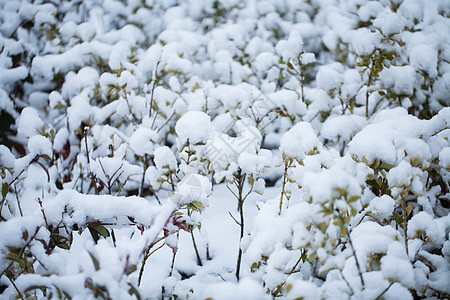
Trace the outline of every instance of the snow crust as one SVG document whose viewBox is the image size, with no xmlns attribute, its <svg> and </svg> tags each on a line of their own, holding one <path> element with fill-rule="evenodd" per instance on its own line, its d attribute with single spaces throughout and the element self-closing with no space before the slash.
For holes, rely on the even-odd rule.
<svg viewBox="0 0 450 300">
<path fill-rule="evenodd" d="M 164 0 L 8 1 L 0 2 L 0 298 L 146 299 L 441 299 L 450 294 L 449 190 L 450 174 L 450 6 L 447 0 L 344 1 Z"/>
</svg>

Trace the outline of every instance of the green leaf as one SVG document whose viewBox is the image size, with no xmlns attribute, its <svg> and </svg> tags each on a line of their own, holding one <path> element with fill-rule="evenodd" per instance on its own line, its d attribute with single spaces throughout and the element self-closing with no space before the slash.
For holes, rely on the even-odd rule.
<svg viewBox="0 0 450 300">
<path fill-rule="evenodd" d="M 96 271 L 99 271 L 100 270 L 100 266 L 99 262 L 95 256 L 90 252 L 88 252 L 93 262 L 94 267 Z"/>
<path fill-rule="evenodd" d="M 137 270 L 137 266 L 133 264 L 129 266 L 128 267 L 125 273 L 128 275 L 129 275 Z"/>
<path fill-rule="evenodd" d="M 9 252 L 7 256 L 6 257 L 7 260 L 9 260 L 20 263 L 22 260 L 22 259 L 18 254 L 13 252 Z"/>
<path fill-rule="evenodd" d="M 393 168 L 395 166 L 390 164 L 385 163 L 381 163 L 379 167 L 380 169 L 389 170 Z"/>
<path fill-rule="evenodd" d="M 110 236 L 109 232 L 103 225 L 99 225 L 95 227 L 92 228 L 96 231 L 102 236 L 106 238 Z"/>
<path fill-rule="evenodd" d="M 370 167 L 375 170 L 379 168 L 381 164 L 381 161 L 378 159 L 376 159 L 371 165 Z"/>
<path fill-rule="evenodd" d="M 335 219 L 333 222 L 334 225 L 338 226 L 342 226 L 343 224 L 343 223 L 342 219 Z"/>
<path fill-rule="evenodd" d="M 315 257 L 316 259 L 316 255 L 314 252 L 312 253 L 309 255 L 308 254 L 307 260 L 310 262 L 314 261 Z"/>
<path fill-rule="evenodd" d="M 377 181 L 373 179 L 368 179 L 370 180 L 366 180 L 366 183 L 370 186 L 376 189 L 377 190 L 381 190 L 381 187 L 379 186 Z"/>
<path fill-rule="evenodd" d="M 420 158 L 416 157 L 412 159 L 411 160 L 411 165 L 414 167 L 418 167 L 420 162 Z"/>
<path fill-rule="evenodd" d="M 28 239 L 29 234 L 27 230 L 25 230 L 24 232 L 23 230 L 22 236 L 23 240 L 27 241 Z"/>
<path fill-rule="evenodd" d="M 99 233 L 95 230 L 93 229 L 95 228 L 88 227 L 88 229 L 95 243 L 97 243 L 99 239 Z"/>
<path fill-rule="evenodd" d="M 194 208 L 194 209 L 199 210 L 205 209 L 204 208 L 204 206 L 202 202 L 198 201 L 194 201 L 190 203 Z"/>
<path fill-rule="evenodd" d="M 9 184 L 5 182 L 2 185 L 2 196 L 4 200 L 6 196 L 9 191 Z"/>
<path fill-rule="evenodd" d="M 257 262 L 254 262 L 251 267 L 251 272 L 255 272 L 256 270 L 260 268 L 261 264 L 261 261 Z"/>
<path fill-rule="evenodd" d="M 128 291 L 129 295 L 133 296 L 133 295 L 135 296 L 137 300 L 141 300 L 141 297 L 138 290 L 130 283 L 128 283 L 129 287 L 130 287 Z"/>
<path fill-rule="evenodd" d="M 39 289 L 43 290 L 47 288 L 47 286 L 43 285 L 30 285 L 32 286 L 28 286 L 23 292 L 25 293 L 35 290 Z"/>
<path fill-rule="evenodd" d="M 325 233 L 328 228 L 329 225 L 327 223 L 323 222 L 319 224 L 319 230 L 323 233 Z"/>
<path fill-rule="evenodd" d="M 360 196 L 353 196 L 349 198 L 347 202 L 350 203 L 356 202 L 356 201 L 360 199 Z"/>
<path fill-rule="evenodd" d="M 410 203 L 407 207 L 407 215 L 408 217 L 411 213 L 413 209 L 412 205 Z"/>
<path fill-rule="evenodd" d="M 253 186 L 255 181 L 256 180 L 252 177 L 248 177 L 248 180 L 251 186 Z"/>
<path fill-rule="evenodd" d="M 15 123 L 15 121 L 14 117 L 9 114 L 9 113 L 2 109 L 0 113 L 0 133 L 4 133 L 5 134 L 9 131 L 11 126 Z"/>
</svg>

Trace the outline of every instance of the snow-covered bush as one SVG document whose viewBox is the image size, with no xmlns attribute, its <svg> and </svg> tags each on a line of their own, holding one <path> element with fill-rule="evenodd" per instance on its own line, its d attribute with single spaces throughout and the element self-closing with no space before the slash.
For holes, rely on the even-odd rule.
<svg viewBox="0 0 450 300">
<path fill-rule="evenodd" d="M 66 1 L 0 0 L 0 296 L 13 298 L 196 299 L 270 299 L 399 299 L 448 298 L 450 266 L 450 107 L 450 8 L 447 0 L 304 0 L 296 1 L 204 0 L 108 0 Z"/>
</svg>

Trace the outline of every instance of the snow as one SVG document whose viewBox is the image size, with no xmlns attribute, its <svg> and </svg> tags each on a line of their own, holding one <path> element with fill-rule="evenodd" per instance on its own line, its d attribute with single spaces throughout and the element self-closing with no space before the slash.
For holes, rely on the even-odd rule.
<svg viewBox="0 0 450 300">
<path fill-rule="evenodd" d="M 28 138 L 34 135 L 39 133 L 39 130 L 43 129 L 44 123 L 40 118 L 38 113 L 35 109 L 30 107 L 27 107 L 22 110 L 22 112 L 18 121 L 18 133 Z"/>
<path fill-rule="evenodd" d="M 379 220 L 383 220 L 387 219 L 392 216 L 394 208 L 395 203 L 393 199 L 387 195 L 383 195 L 383 196 L 372 199 L 369 205 L 368 210 L 371 214 L 373 216 Z"/>
<path fill-rule="evenodd" d="M 82 89 L 89 88 L 93 89 L 93 88 L 98 81 L 99 75 L 97 70 L 91 67 L 84 67 L 76 74 L 70 73 L 66 76 L 66 80 L 62 88 L 62 96 L 67 99 L 73 97 L 79 93 Z"/>
<path fill-rule="evenodd" d="M 152 154 L 154 150 L 154 145 L 159 139 L 158 134 L 153 130 L 147 127 L 141 126 L 136 130 L 130 138 L 129 142 L 130 144 L 130 148 L 138 155 L 143 156 L 146 154 Z"/>
<path fill-rule="evenodd" d="M 305 281 L 294 281 L 292 282 L 293 288 L 288 292 L 287 297 L 287 299 L 295 299 L 302 298 L 306 300 L 310 300 L 317 299 L 319 295 L 318 294 L 317 288 L 313 283 Z"/>
<path fill-rule="evenodd" d="M 372 32 L 366 28 L 361 28 L 351 32 L 351 42 L 352 47 L 357 55 L 369 55 L 373 52 L 376 47 L 380 42 L 381 38 L 378 32 Z"/>
<path fill-rule="evenodd" d="M 449 102 L 450 82 L 449 1 L 408 0 L 378 1 L 364 0 L 258 1 L 253 0 L 185 1 L 167 0 L 37 1 L 0 1 L 0 233 L 0 298 L 33 298 L 190 299 L 387 299 L 440 298 L 450 293 L 449 282 L 450 113 Z"/>
<path fill-rule="evenodd" d="M 374 222 L 369 221 L 365 222 L 353 230 L 351 234 L 355 244 L 355 249 L 358 257 L 361 263 L 367 264 L 370 256 L 371 255 L 379 253 L 387 253 L 390 246 L 398 237 L 397 232 L 392 228 L 388 226 L 382 226 Z"/>
<path fill-rule="evenodd" d="M 402 32 L 405 26 L 404 22 L 402 17 L 395 13 L 391 12 L 386 13 L 382 12 L 383 13 L 379 13 L 377 17 L 373 22 L 374 27 L 381 29 L 382 34 L 386 36 L 392 35 L 394 34 L 398 34 Z"/>
<path fill-rule="evenodd" d="M 49 140 L 43 136 L 39 135 L 33 135 L 28 141 L 28 147 L 29 151 L 32 156 L 39 155 L 46 155 L 49 157 L 53 156 L 52 155 L 52 146 Z"/>
<path fill-rule="evenodd" d="M 206 142 L 214 133 L 214 129 L 212 126 L 210 118 L 207 114 L 199 111 L 191 111 L 182 116 L 177 123 L 175 129 L 178 136 L 179 146 L 183 145 L 189 140 L 190 143 L 195 144 L 202 142 Z"/>
<path fill-rule="evenodd" d="M 129 223 L 128 217 L 134 218 L 134 222 L 145 225 L 151 225 L 161 221 L 159 216 L 160 214 L 174 208 L 174 204 L 170 201 L 166 202 L 165 206 L 161 207 L 150 204 L 147 200 L 137 197 L 114 197 L 107 195 L 98 196 L 96 195 L 88 195 L 81 197 L 80 194 L 72 190 L 65 190 L 52 200 L 45 203 L 44 208 L 49 215 L 48 219 L 49 224 L 58 224 L 62 219 L 67 226 L 71 226 L 75 223 L 82 227 L 88 220 L 108 221 L 112 220 L 111 216 L 116 216 L 113 222 L 120 225 L 124 225 Z M 146 233 L 147 236 L 155 235 L 155 233 Z M 66 210 L 70 214 L 65 214 Z"/>
<path fill-rule="evenodd" d="M 306 65 L 309 64 L 314 63 L 316 61 L 315 54 L 313 53 L 303 53 L 302 55 L 301 53 L 300 59 L 301 63 Z"/>
<path fill-rule="evenodd" d="M 411 50 L 410 55 L 410 61 L 412 66 L 417 70 L 421 70 L 426 72 L 431 78 L 435 78 L 437 75 L 436 66 L 437 68 L 437 53 L 435 48 L 430 45 L 425 44 L 421 44 L 416 46 Z"/>
<path fill-rule="evenodd" d="M 265 180 L 261 178 L 259 178 L 256 182 L 253 187 L 254 191 L 259 194 L 262 195 L 264 194 L 265 184 Z"/>
<path fill-rule="evenodd" d="M 387 88 L 392 88 L 395 93 L 402 95 L 412 95 L 413 93 L 416 80 L 415 75 L 415 70 L 410 66 L 405 66 L 401 67 L 397 66 L 391 66 L 390 68 L 384 69 L 381 73 L 383 86 Z"/>
<path fill-rule="evenodd" d="M 423 211 L 412 217 L 408 225 L 408 236 L 413 237 L 418 236 L 422 232 L 426 234 L 426 238 L 434 242 L 439 244 L 443 244 L 445 237 L 445 233 L 438 226 L 431 215 Z"/>
<path fill-rule="evenodd" d="M 277 43 L 276 48 L 277 53 L 281 55 L 282 59 L 287 62 L 291 59 L 295 59 L 301 54 L 303 46 L 303 42 L 302 38 L 298 32 L 294 31 L 290 33 L 288 40 L 283 40 Z"/>
<path fill-rule="evenodd" d="M 413 297 L 410 293 L 407 288 L 398 283 L 394 283 L 391 287 L 386 293 L 385 295 L 384 295 L 386 299 L 392 300 L 397 299 L 403 299 L 408 300 L 413 299 Z"/>
<path fill-rule="evenodd" d="M 261 72 L 269 69 L 273 66 L 277 64 L 277 57 L 271 52 L 263 52 L 257 55 L 255 59 L 255 66 L 257 70 Z"/>
<path fill-rule="evenodd" d="M 344 140 L 348 141 L 358 132 L 365 127 L 367 123 L 366 119 L 363 117 L 355 115 L 343 115 L 341 116 L 331 117 L 326 120 L 323 125 L 321 131 L 321 135 L 326 138 L 331 140 L 335 140 L 339 137 L 343 138 Z"/>
<path fill-rule="evenodd" d="M 41 109 L 47 106 L 47 104 L 49 96 L 47 93 L 41 92 L 34 92 L 30 94 L 29 99 L 31 106 L 32 106 L 36 108 Z"/>
<path fill-rule="evenodd" d="M 314 202 L 322 203 L 330 199 L 334 199 L 338 196 L 336 190 L 337 189 L 342 189 L 348 192 L 349 196 L 358 195 L 360 194 L 360 187 L 354 178 L 343 170 L 341 168 L 333 166 L 332 168 L 323 171 L 319 173 L 314 173 L 312 172 L 305 174 L 302 183 L 306 194 L 312 198 Z M 329 186 L 329 189 L 323 189 L 322 186 Z"/>
<path fill-rule="evenodd" d="M 9 169 L 14 168 L 14 164 L 15 158 L 14 156 L 6 146 L 2 145 L 0 145 L 0 162 L 1 166 Z"/>
<path fill-rule="evenodd" d="M 450 147 L 444 147 L 439 154 L 439 158 L 440 164 L 443 168 L 447 168 L 448 169 L 450 165 Z"/>
<path fill-rule="evenodd" d="M 245 278 L 237 284 L 228 282 L 213 285 L 207 288 L 203 293 L 205 297 L 219 300 L 223 299 L 224 300 L 232 298 L 235 299 L 270 299 L 270 296 L 264 293 L 259 284 L 255 281 L 249 278 Z"/>
<path fill-rule="evenodd" d="M 407 287 L 410 287 L 414 285 L 414 274 L 412 266 L 409 261 L 393 256 L 387 255 L 381 259 L 381 269 L 384 277 L 391 281 L 397 281 Z"/>
<path fill-rule="evenodd" d="M 57 10 L 54 5 L 50 4 L 43 4 L 45 5 L 40 5 L 35 16 L 36 25 L 41 26 L 45 23 L 53 24 L 57 22 L 57 20 L 54 15 L 56 14 Z"/>
<path fill-rule="evenodd" d="M 423 1 L 411 0 L 407 0 L 402 3 L 399 8 L 400 13 L 406 18 L 412 21 L 414 21 L 414 19 L 418 20 L 422 20 L 423 19 L 424 9 L 424 3 Z"/>
<path fill-rule="evenodd" d="M 372 162 L 376 159 L 383 159 L 386 163 L 393 164 L 398 160 L 397 148 L 402 147 L 404 139 L 398 139 L 399 135 L 410 138 L 416 139 L 415 143 L 423 144 L 417 140 L 420 136 L 426 132 L 423 125 L 423 121 L 406 114 L 405 110 L 399 108 L 395 110 L 387 110 L 383 113 L 376 115 L 372 123 L 367 126 L 355 136 L 349 144 L 349 150 L 352 155 L 356 155 L 359 159 L 366 158 L 368 162 Z M 412 149 L 413 153 L 419 155 L 420 160 L 425 160 L 429 159 L 429 150 L 419 151 Z"/>
<path fill-rule="evenodd" d="M 331 67 L 327 66 L 323 66 L 319 68 L 319 72 L 317 74 L 317 83 L 318 87 L 323 89 L 326 91 L 330 91 L 339 87 L 342 81 L 342 77 L 340 73 Z"/>
<path fill-rule="evenodd" d="M 1 223 L 0 226 L 1 231 L 4 236 L 8 236 L 9 238 L 1 241 L 0 246 L 2 252 L 6 251 L 6 247 L 15 247 L 19 248 L 25 245 L 28 240 L 23 240 L 23 232 L 27 231 L 29 238 L 36 233 L 37 229 L 42 226 L 42 219 L 38 217 L 30 216 L 25 216 L 27 217 L 15 218 Z M 44 229 L 40 230 L 39 228 L 38 237 L 45 237 Z M 4 265 L 4 262 L 2 258 L 2 265 Z"/>
<path fill-rule="evenodd" d="M 286 156 L 294 158 L 300 161 L 304 159 L 305 155 L 309 155 L 309 153 L 316 151 L 320 151 L 321 145 L 313 129 L 309 123 L 304 122 L 300 122 L 293 127 L 287 132 L 282 136 L 280 143 L 280 149 Z"/>
<path fill-rule="evenodd" d="M 165 146 L 164 147 L 160 147 L 154 150 L 154 161 L 157 168 L 161 171 L 164 169 L 172 170 L 176 169 L 177 165 L 176 159 L 169 147 Z"/>
<path fill-rule="evenodd" d="M 411 166 L 411 164 L 405 161 L 401 161 L 398 166 L 395 167 L 390 170 L 387 178 L 390 186 L 399 188 L 400 187 L 406 187 L 411 186 L 411 191 L 415 193 L 419 193 L 422 189 L 422 182 L 420 182 L 420 178 L 423 172 L 418 168 Z M 394 197 L 398 196 L 399 190 L 395 189 Z"/>
<path fill-rule="evenodd" d="M 358 14 L 360 19 L 365 22 L 369 21 L 370 19 L 375 17 L 377 16 L 379 12 L 383 10 L 383 5 L 377 1 L 368 1 L 362 5 L 358 10 Z"/>
</svg>

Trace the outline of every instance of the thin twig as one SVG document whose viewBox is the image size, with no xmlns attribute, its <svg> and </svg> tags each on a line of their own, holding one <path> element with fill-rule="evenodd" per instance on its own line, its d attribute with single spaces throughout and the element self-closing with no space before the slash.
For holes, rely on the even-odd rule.
<svg viewBox="0 0 450 300">
<path fill-rule="evenodd" d="M 394 283 L 395 282 L 391 282 L 385 290 L 383 290 L 383 292 L 376 298 L 374 299 L 377 300 L 382 299 L 382 297 L 389 289 Z"/>
<path fill-rule="evenodd" d="M 171 115 L 166 121 L 165 123 L 161 125 L 162 126 L 157 129 L 157 133 L 159 133 L 162 128 L 166 126 L 175 114 L 175 110 Z"/>
<path fill-rule="evenodd" d="M 303 251 L 302 249 L 301 254 L 299 258 L 289 273 L 289 274 L 293 274 L 295 270 L 301 261 L 304 256 L 304 249 Z"/>
<path fill-rule="evenodd" d="M 143 193 L 145 181 L 146 170 L 148 166 L 148 158 L 147 154 L 144 154 L 143 161 L 143 171 L 141 183 L 139 190 L 139 196 L 142 197 L 143 195 Z"/>
<path fill-rule="evenodd" d="M 232 212 L 228 212 L 231 217 L 236 223 L 237 225 L 241 226 L 241 225 L 231 213 Z"/>
<path fill-rule="evenodd" d="M 36 231 L 27 243 L 22 248 L 20 252 L 19 253 L 19 257 L 21 257 L 24 251 L 31 243 L 34 239 L 38 233 L 40 229 L 40 227 L 39 225 L 36 229 Z M 0 277 L 13 265 L 14 261 L 13 261 L 0 273 Z"/>
<path fill-rule="evenodd" d="M 150 250 L 153 246 L 155 244 L 152 244 L 146 251 L 144 255 L 143 261 L 140 270 L 138 280 L 138 286 L 140 286 L 141 282 L 141 281 L 145 267 L 146 262 L 149 257 L 158 250 L 164 246 L 164 244 L 162 244 L 157 248 L 150 252 Z"/>
<path fill-rule="evenodd" d="M 203 266 L 202 261 L 199 254 L 195 239 L 194 235 L 193 230 L 190 230 L 191 237 L 192 239 L 193 245 L 195 252 L 197 260 L 197 262 L 199 266 Z"/>
<path fill-rule="evenodd" d="M 18 192 L 16 186 L 16 184 L 14 184 L 14 189 L 15 193 L 18 206 L 19 212 L 21 216 L 22 218 L 23 216 L 22 210 L 21 208 L 20 201 L 18 196 Z"/>
<path fill-rule="evenodd" d="M 344 281 L 349 288 L 351 292 L 351 295 L 354 295 L 354 291 L 350 284 L 344 275 L 341 269 L 340 271 L 341 275 Z"/>
<path fill-rule="evenodd" d="M 154 93 L 156 85 L 158 74 L 158 68 L 161 62 L 161 57 L 160 57 L 157 62 L 152 78 L 153 83 L 152 85 L 151 96 L 151 100 L 149 110 L 149 118 L 151 118 L 152 114 L 152 110 L 154 99 Z"/>
<path fill-rule="evenodd" d="M 8 276 L 6 276 L 10 281 L 13 286 L 17 292 L 19 297 L 20 297 L 20 299 L 24 300 L 23 294 L 20 291 L 14 282 L 13 279 Z"/>
<path fill-rule="evenodd" d="M 285 189 L 288 178 L 287 177 L 287 173 L 289 166 L 288 167 L 288 162 L 286 159 L 285 164 L 284 172 L 283 176 L 282 189 L 280 198 L 279 211 L 278 215 L 281 215 L 283 204 L 283 197 L 285 194 Z"/>
<path fill-rule="evenodd" d="M 350 232 L 349 234 L 348 232 L 349 242 L 353 255 L 354 256 L 357 268 L 361 283 L 363 288 L 365 287 L 365 284 L 361 270 L 361 268 L 358 259 L 356 255 L 356 252 L 352 242 L 352 240 L 350 236 Z"/>
<path fill-rule="evenodd" d="M 240 168 L 235 176 L 235 183 L 237 184 L 238 192 L 238 198 L 237 196 L 238 204 L 238 208 L 240 215 L 240 233 L 238 257 L 237 261 L 236 272 L 236 278 L 238 282 L 240 278 L 240 269 L 242 258 L 242 249 L 240 245 L 241 240 L 244 236 L 244 200 L 242 196 L 245 181 L 246 173 L 242 174 L 242 170 Z"/>
</svg>

